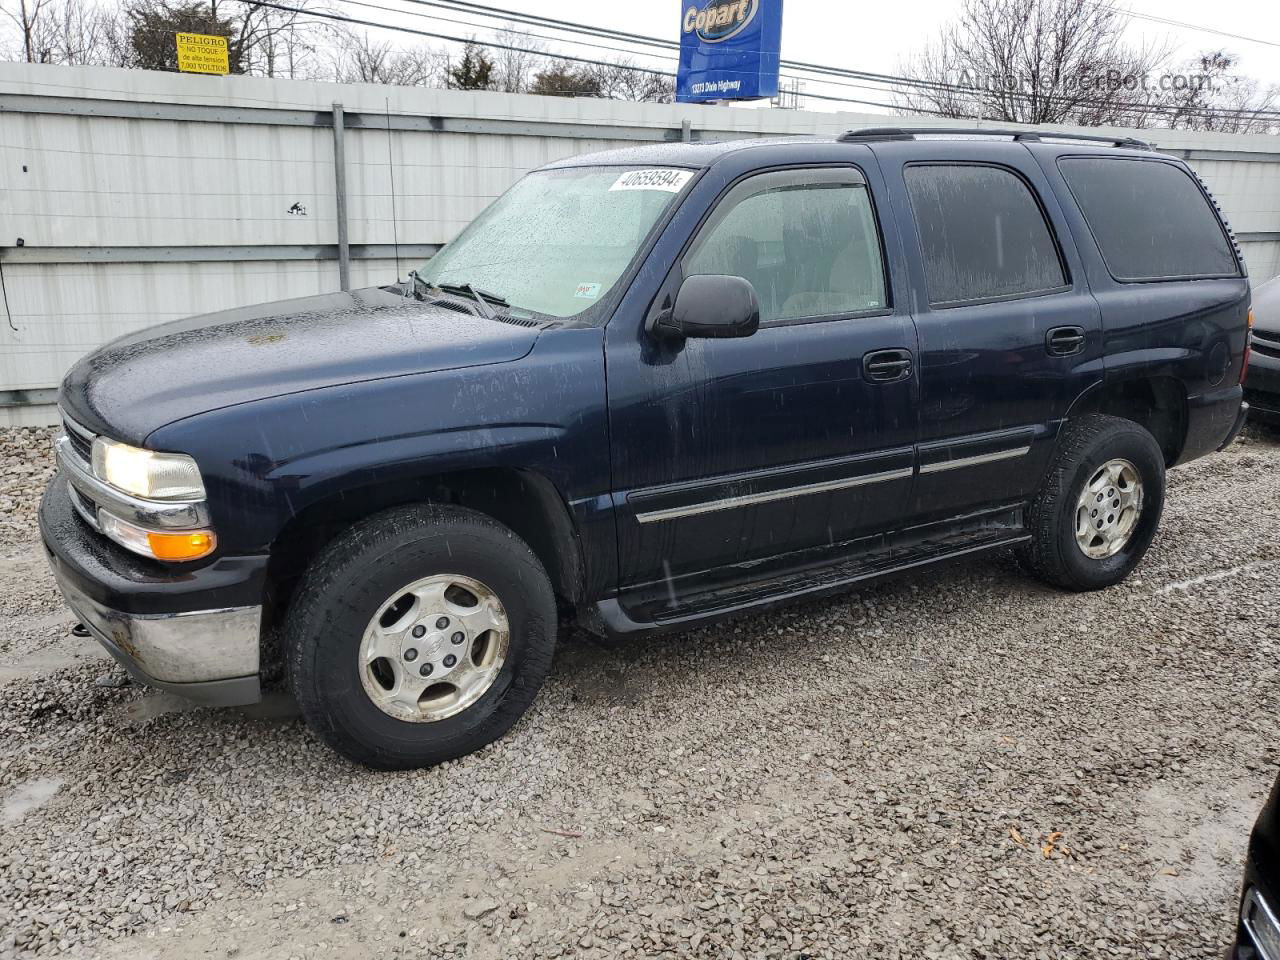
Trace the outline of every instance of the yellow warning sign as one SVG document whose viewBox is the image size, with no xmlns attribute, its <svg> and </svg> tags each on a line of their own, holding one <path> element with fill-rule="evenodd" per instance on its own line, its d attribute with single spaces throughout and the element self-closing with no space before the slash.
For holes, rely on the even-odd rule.
<svg viewBox="0 0 1280 960">
<path fill-rule="evenodd" d="M 176 33 L 178 67 L 181 72 L 188 72 L 225 75 L 229 73 L 228 41 L 226 37 L 185 33 Z"/>
</svg>

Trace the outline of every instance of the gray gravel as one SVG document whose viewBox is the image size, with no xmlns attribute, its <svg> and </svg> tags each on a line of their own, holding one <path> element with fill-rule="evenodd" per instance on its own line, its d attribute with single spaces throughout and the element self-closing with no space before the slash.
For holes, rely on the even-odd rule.
<svg viewBox="0 0 1280 960">
<path fill-rule="evenodd" d="M 1280 436 L 1251 432 L 1227 453 L 1174 472 L 1163 531 L 1139 573 L 1119 588 L 1088 596 L 1060 594 L 1024 577 L 1003 555 L 681 636 L 603 648 L 580 636 L 567 637 L 536 709 L 501 743 L 431 771 L 379 775 L 351 767 L 322 747 L 290 713 L 192 710 L 153 692 L 93 684 L 112 669 L 86 645 L 71 640 L 31 532 L 31 509 L 47 471 L 47 435 L 0 432 L 0 953 L 113 957 L 431 957 L 578 956 L 951 958 L 1220 957 L 1229 938 L 1246 835 L 1277 766 L 1277 569 L 1280 565 Z"/>
</svg>

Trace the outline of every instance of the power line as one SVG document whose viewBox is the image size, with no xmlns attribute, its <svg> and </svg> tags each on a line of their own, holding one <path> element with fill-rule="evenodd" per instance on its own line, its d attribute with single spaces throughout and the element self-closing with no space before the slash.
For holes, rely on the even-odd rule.
<svg viewBox="0 0 1280 960">
<path fill-rule="evenodd" d="M 466 0 L 404 0 L 410 4 L 455 10 L 460 7 L 466 12 L 495 19 L 542 24 L 561 31 L 609 38 L 667 49 L 678 49 L 680 43 L 649 35 L 633 33 L 612 28 L 570 23 L 561 19 L 480 4 Z M 830 76 L 860 79 L 893 87 L 907 87 L 926 92 L 952 92 L 971 96 L 978 92 L 973 87 L 844 68 L 793 60 L 780 60 L 780 65 L 787 69 Z M 1197 116 L 1280 117 L 1280 111 L 1239 109 L 1187 108 L 1158 104 L 1133 104 L 1122 109 L 1146 115 L 1169 116 Z M 1059 102 L 1073 106 L 1112 106 L 1104 102 L 1093 100 L 1080 100 L 1060 94 L 1036 94 L 1019 91 L 1006 91 L 1005 95 L 1018 100 Z M 834 80 L 813 80 L 837 86 L 846 86 Z M 805 93 L 801 95 L 821 98 L 816 94 Z M 899 93 L 896 89 L 884 92 Z"/>
<path fill-rule="evenodd" d="M 478 14 L 495 18 L 521 18 L 532 21 L 538 21 L 548 25 L 564 25 L 565 21 L 539 15 L 479 4 L 468 0 L 452 0 L 447 4 L 438 0 L 419 0 L 425 4 L 442 7 L 465 8 Z M 1127 16 L 1205 33 L 1272 46 L 1280 47 L 1280 42 L 1227 32 L 1214 28 L 1135 11 L 1130 8 L 1117 11 Z M 678 48 L 678 42 L 648 35 L 633 34 L 611 28 L 580 25 L 582 30 L 619 39 L 643 40 L 651 44 Z M 1095 5 L 1112 6 L 1105 0 L 1087 0 Z"/>
<path fill-rule="evenodd" d="M 247 5 L 303 14 L 312 17 L 344 23 L 411 34 L 451 42 L 484 46 L 604 67 L 617 67 L 615 63 L 590 58 L 561 54 L 549 54 L 545 51 L 513 45 L 453 36 L 402 25 L 395 25 L 324 11 L 308 10 L 266 0 L 237 0 Z M 943 113 L 923 108 L 903 107 L 893 104 L 816 94 L 804 93 L 800 96 L 833 101 L 880 107 L 891 110 L 901 110 L 942 117 Z M 676 75 L 672 72 L 643 67 L 627 65 L 626 69 L 654 76 L 674 79 Z M 364 0 L 346 0 L 364 6 L 376 6 Z"/>
<path fill-rule="evenodd" d="M 488 41 L 481 43 L 470 38 L 460 37 L 422 30 L 406 26 L 388 24 L 325 11 L 311 10 L 263 0 L 237 0 L 249 6 L 273 9 L 285 12 L 298 13 L 311 17 L 375 28 L 407 33 L 434 39 L 464 44 L 473 44 L 541 56 L 548 56 L 547 51 Z M 616 66 L 605 61 L 575 56 L 556 54 L 558 59 L 598 66 L 611 67 Z M 673 73 L 637 66 L 627 68 L 654 76 L 673 77 Z"/>
<path fill-rule="evenodd" d="M 346 4 L 400 15 L 417 16 L 427 19 L 493 31 L 509 31 L 522 36 L 636 56 L 652 57 L 671 61 L 673 57 L 666 54 L 645 52 L 524 30 L 509 30 L 508 26 L 499 27 L 446 17 L 434 13 L 406 10 L 364 0 L 341 0 Z M 817 82 L 832 86 L 883 93 L 888 92 L 883 87 L 825 79 L 817 80 L 783 73 L 781 78 L 805 82 Z M 935 113 L 926 109 L 902 107 L 898 105 L 846 98 L 836 98 L 841 102 L 857 103 L 921 113 Z M 825 99 L 825 95 L 808 92 L 799 92 L 797 96 Z M 544 55 L 551 60 L 558 56 L 555 51 L 545 51 Z M 483 45 L 487 45 L 487 41 L 478 41 Z M 385 28 L 394 29 L 389 23 Z"/>
<path fill-rule="evenodd" d="M 442 22 L 498 32 L 505 31 L 505 27 L 487 25 L 465 20 L 459 20 L 432 13 L 401 9 L 361 0 L 342 0 L 342 2 L 395 14 L 421 17 Z M 552 35 L 523 30 L 512 30 L 521 36 L 615 52 L 635 56 L 653 57 L 670 60 L 674 58 L 666 54 L 651 53 L 629 49 L 585 42 Z M 542 55 L 553 58 L 558 55 L 549 51 L 543 51 Z M 487 41 L 477 41 L 488 46 Z"/>
<path fill-rule="evenodd" d="M 1280 41 L 1275 41 L 1233 33 L 1210 27 L 1194 24 L 1136 11 L 1130 8 L 1118 11 L 1125 15 L 1134 18 L 1204 33 L 1216 35 L 1232 39 L 1275 47 L 1280 47 Z M 1103 0 L 1088 0 L 1100 6 L 1110 6 Z"/>
<path fill-rule="evenodd" d="M 789 69 L 821 74 L 823 78 L 786 77 L 834 86 L 862 89 L 901 96 L 901 86 L 925 93 L 953 93 L 973 97 L 979 91 L 972 87 L 795 61 L 784 60 L 781 64 Z M 1156 118 L 1199 117 L 1231 117 L 1257 119 L 1280 117 L 1280 111 L 1233 108 L 1185 107 L 1163 104 L 1141 103 L 1115 105 L 1100 101 L 1047 93 L 1036 94 L 1011 90 L 1003 92 L 1006 97 L 1029 102 L 1057 102 L 1074 107 L 1115 107 L 1134 114 Z M 443 8 L 454 12 L 454 7 L 463 7 L 463 11 L 495 19 L 508 19 L 526 25 L 534 21 L 565 32 L 621 39 L 625 42 L 649 44 L 667 49 L 678 48 L 678 43 L 610 28 L 573 24 L 559 19 L 456 0 L 404 0 L 415 5 Z M 805 91 L 800 96 L 837 103 L 842 102 L 913 113 L 947 116 L 948 112 L 898 103 L 893 104 Z M 385 7 L 362 0 L 344 0 L 349 3 L 403 15 L 424 17 L 487 30 L 503 29 L 468 21 L 453 20 L 437 14 Z M 575 45 L 645 56 L 660 57 L 665 55 L 627 50 L 565 38 L 516 30 L 523 35 Z M 555 57 L 554 52 L 530 51 L 486 40 L 485 45 Z M 886 86 L 890 89 L 840 81 L 829 77 L 855 78 Z M 567 56 L 563 58 L 592 64 L 598 61 Z M 671 73 L 635 69 L 670 77 Z M 387 29 L 398 29 L 390 24 L 377 24 Z"/>
<path fill-rule="evenodd" d="M 617 64 L 592 58 L 566 54 L 549 54 L 543 50 L 492 41 L 481 42 L 472 39 L 316 10 L 309 10 L 265 0 L 238 0 L 250 6 L 270 8 L 328 20 L 405 33 L 462 44 L 477 43 L 484 46 L 604 67 L 617 67 Z M 1180 108 L 1151 104 L 1136 104 L 1122 108 L 1143 115 L 1203 116 L 1280 117 L 1280 111 Z M 880 82 L 973 95 L 975 91 L 971 88 L 856 71 L 847 71 L 823 65 L 811 65 L 785 61 L 801 68 L 843 76 L 865 77 Z M 872 106 L 890 110 L 958 119 L 985 119 L 970 115 L 958 117 L 948 112 L 919 107 L 806 92 L 800 96 L 832 102 Z M 632 71 L 658 77 L 675 78 L 672 72 L 637 66 L 627 66 Z M 376 7 L 389 12 L 430 17 L 434 15 Z M 1107 106 L 1098 102 L 1078 100 L 1078 106 Z M 346 0 L 366 6 L 377 6 L 362 0 Z M 1010 95 L 1027 98 L 1035 95 L 1010 92 Z M 410 2 L 437 5 L 428 0 L 410 0 Z M 814 82 L 839 84 L 835 81 L 818 80 Z M 1045 95 L 1045 99 L 1067 99 Z M 895 90 L 885 90 L 889 94 L 899 95 Z M 608 30 L 619 35 L 624 32 Z"/>
</svg>

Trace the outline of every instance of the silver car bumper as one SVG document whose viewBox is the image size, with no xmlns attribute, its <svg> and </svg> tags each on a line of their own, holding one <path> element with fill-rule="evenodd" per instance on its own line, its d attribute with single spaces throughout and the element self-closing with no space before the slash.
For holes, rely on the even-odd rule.
<svg viewBox="0 0 1280 960">
<path fill-rule="evenodd" d="M 259 667 L 259 637 L 262 607 L 252 606 L 156 615 L 127 614 L 104 606 L 78 590 L 55 571 L 55 578 L 66 603 L 93 635 L 138 681 L 210 705 L 233 705 L 251 703 L 260 700 Z"/>
</svg>

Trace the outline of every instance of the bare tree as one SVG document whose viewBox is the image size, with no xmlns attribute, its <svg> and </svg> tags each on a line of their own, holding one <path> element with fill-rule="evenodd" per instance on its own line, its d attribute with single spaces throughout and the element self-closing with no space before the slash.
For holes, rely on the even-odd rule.
<svg viewBox="0 0 1280 960">
<path fill-rule="evenodd" d="M 235 32 L 228 44 L 239 53 L 242 72 L 266 76 L 298 76 L 290 70 L 301 70 L 300 62 L 304 55 L 318 46 L 320 35 L 327 26 L 308 16 L 308 7 L 316 5 L 310 0 L 297 0 L 287 5 L 294 9 L 281 10 L 239 0 L 206 0 L 213 21 L 227 20 L 235 25 Z M 166 0 L 144 0 L 144 2 L 166 2 Z"/>
<path fill-rule="evenodd" d="M 495 69 L 494 89 L 511 93 L 528 93 L 535 80 L 535 75 L 546 66 L 548 58 L 545 53 L 545 44 L 525 33 L 520 32 L 518 26 L 508 22 L 497 34 L 497 42 L 508 48 L 521 46 L 521 50 L 494 47 L 492 51 Z"/>
<path fill-rule="evenodd" d="M 51 10 L 53 0 L 6 0 L 0 7 L 0 12 L 17 27 L 23 58 L 26 62 L 49 62 L 51 52 L 46 49 L 42 39 Z"/>
<path fill-rule="evenodd" d="M 1264 88 L 1255 80 L 1234 73 L 1237 60 L 1224 49 L 1205 53 L 1185 66 L 1184 71 L 1165 79 L 1161 86 L 1168 88 L 1161 102 L 1167 111 L 1163 119 L 1169 127 L 1233 133 L 1274 133 L 1280 129 L 1280 87 Z"/>
<path fill-rule="evenodd" d="M 609 99 L 670 103 L 674 101 L 675 91 L 673 78 L 638 68 L 631 59 L 619 58 L 606 66 L 597 66 L 590 69 L 600 89 L 600 95 Z"/>
<path fill-rule="evenodd" d="M 329 23 L 305 17 L 292 11 L 281 11 L 269 8 L 251 8 L 241 16 L 256 16 L 256 22 L 252 23 L 243 43 L 245 72 L 261 76 L 309 79 L 327 79 L 329 75 L 324 56 L 326 35 L 333 30 Z"/>
<path fill-rule="evenodd" d="M 537 73 L 528 92 L 538 95 L 572 97 L 599 98 L 603 96 L 599 79 L 591 68 L 580 66 L 570 61 L 558 60 L 550 63 Z"/>
<path fill-rule="evenodd" d="M 1111 0 L 964 0 L 958 19 L 943 27 L 937 40 L 905 65 L 904 72 L 920 85 L 900 96 L 905 106 L 950 117 L 966 117 L 1025 123 L 1072 123 L 1086 125 L 1145 125 L 1159 96 L 1148 88 L 1147 79 L 1169 59 L 1167 46 L 1132 47 L 1122 39 L 1127 17 Z"/>
<path fill-rule="evenodd" d="M 375 41 L 365 32 L 342 31 L 337 33 L 332 74 L 336 81 L 390 84 L 407 86 L 440 85 L 443 71 L 442 56 L 426 47 L 399 48 L 386 41 Z"/>
<path fill-rule="evenodd" d="M 61 0 L 50 9 L 49 15 L 42 20 L 41 33 L 43 46 L 51 52 L 50 62 L 71 65 L 96 65 L 123 66 L 127 64 L 127 31 L 119 9 L 100 6 L 88 0 Z"/>
</svg>

